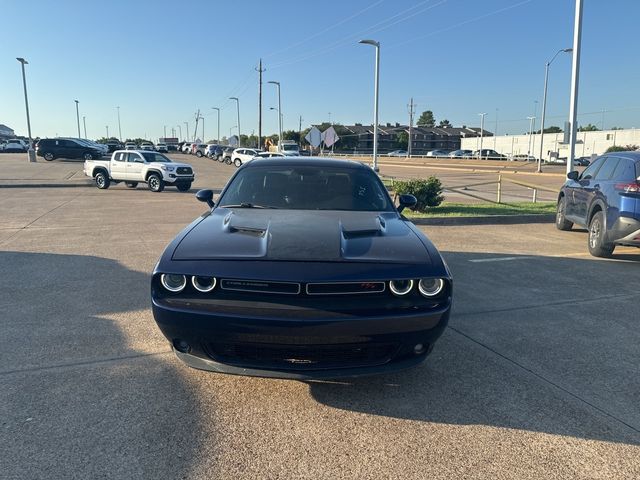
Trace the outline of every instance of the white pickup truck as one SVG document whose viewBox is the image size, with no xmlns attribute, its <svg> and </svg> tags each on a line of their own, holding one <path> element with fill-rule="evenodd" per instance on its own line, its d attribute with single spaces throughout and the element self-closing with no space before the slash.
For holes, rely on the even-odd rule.
<svg viewBox="0 0 640 480">
<path fill-rule="evenodd" d="M 112 155 L 110 160 L 87 160 L 84 164 L 84 174 L 93 178 L 97 187 L 101 189 L 108 189 L 111 183 L 125 182 L 127 187 L 134 188 L 141 182 L 147 183 L 149 189 L 154 192 L 161 192 L 165 186 L 176 186 L 179 191 L 188 191 L 191 187 L 194 177 L 193 168 L 188 164 L 174 162 L 164 155 L 158 152 L 137 150 L 115 150 Z"/>
</svg>

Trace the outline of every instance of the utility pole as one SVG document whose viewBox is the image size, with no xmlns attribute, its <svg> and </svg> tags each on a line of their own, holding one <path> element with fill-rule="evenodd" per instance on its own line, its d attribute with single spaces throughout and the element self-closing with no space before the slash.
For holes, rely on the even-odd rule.
<svg viewBox="0 0 640 480">
<path fill-rule="evenodd" d="M 299 149 L 302 145 L 302 134 L 301 136 L 302 130 L 302 123 L 303 119 L 301 115 L 299 117 Z"/>
<path fill-rule="evenodd" d="M 83 115 L 83 124 L 84 134 L 84 138 L 87 139 L 86 126 L 86 116 Z"/>
<path fill-rule="evenodd" d="M 189 131 L 188 122 L 185 121 L 184 123 L 186 127 L 186 141 L 190 140 L 189 139 Z"/>
<path fill-rule="evenodd" d="M 107 139 L 111 138 L 109 136 L 109 129 L 108 125 L 104 126 L 106 127 L 106 137 Z"/>
<path fill-rule="evenodd" d="M 197 134 L 198 122 L 200 118 L 200 111 L 199 108 L 197 112 L 195 115 L 195 122 L 196 120 L 194 131 L 193 141 L 195 142 L 196 140 Z"/>
<path fill-rule="evenodd" d="M 571 172 L 573 169 L 577 131 L 577 108 L 578 96 L 579 74 L 581 47 L 582 15 L 582 0 L 576 0 L 575 15 L 573 53 L 571 87 L 570 110 L 570 138 L 569 153 L 567 161 L 567 173 Z"/>
<path fill-rule="evenodd" d="M 409 131 L 408 146 L 407 153 L 408 157 L 411 157 L 412 151 L 412 130 L 414 114 L 414 107 L 413 98 L 410 99 L 409 110 Z"/>
<path fill-rule="evenodd" d="M 485 113 L 480 113 L 477 115 L 481 116 L 480 138 L 479 154 L 479 158 L 482 159 L 483 142 L 484 124 L 484 119 L 487 114 Z"/>
<path fill-rule="evenodd" d="M 259 66 L 256 70 L 258 71 L 259 75 L 259 88 L 258 111 L 258 148 L 262 148 L 262 83 L 263 85 L 262 78 L 262 73 L 267 70 L 262 68 L 262 61 L 260 58 L 259 62 Z"/>
<path fill-rule="evenodd" d="M 28 102 L 27 90 L 25 70 L 25 64 L 29 63 L 23 58 L 19 57 L 15 59 L 17 59 L 21 64 L 21 65 L 24 93 L 26 113 L 29 141 L 28 156 L 29 162 L 36 162 L 36 157 L 35 152 L 33 148 L 33 142 L 30 122 L 30 118 Z"/>
<path fill-rule="evenodd" d="M 79 106 L 79 102 L 76 98 L 74 101 L 76 105 L 77 123 L 78 138 L 81 138 L 80 127 L 79 113 L 79 109 L 78 104 Z"/>
<path fill-rule="evenodd" d="M 120 108 L 119 106 L 115 107 L 117 108 L 118 124 L 119 137 L 119 141 L 122 142 L 121 126 L 120 115 Z"/>
</svg>

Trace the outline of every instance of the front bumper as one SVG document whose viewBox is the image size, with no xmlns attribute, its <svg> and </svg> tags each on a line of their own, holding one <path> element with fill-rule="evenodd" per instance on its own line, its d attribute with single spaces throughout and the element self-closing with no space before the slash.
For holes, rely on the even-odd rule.
<svg viewBox="0 0 640 480">
<path fill-rule="evenodd" d="M 164 182 L 173 184 L 178 183 L 192 183 L 196 177 L 193 175 L 180 175 L 173 173 L 169 173 L 165 172 L 163 176 Z"/>
<path fill-rule="evenodd" d="M 437 307 L 427 312 L 360 316 L 337 316 L 328 309 L 326 317 L 319 311 L 297 313 L 294 307 L 289 313 L 278 317 L 259 314 L 259 309 L 248 309 L 250 315 L 211 310 L 204 312 L 188 308 L 178 308 L 162 299 L 153 298 L 152 303 L 154 317 L 160 329 L 173 346 L 177 356 L 191 367 L 216 372 L 244 375 L 296 379 L 324 379 L 368 375 L 397 371 L 414 366 L 424 361 L 436 341 L 442 334 L 448 322 L 451 306 L 450 296 Z"/>
</svg>

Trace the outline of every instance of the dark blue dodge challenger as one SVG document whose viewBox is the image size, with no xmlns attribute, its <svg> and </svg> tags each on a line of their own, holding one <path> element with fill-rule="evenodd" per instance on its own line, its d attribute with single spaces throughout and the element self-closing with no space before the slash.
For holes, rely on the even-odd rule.
<svg viewBox="0 0 640 480">
<path fill-rule="evenodd" d="M 402 208 L 414 206 L 417 199 L 410 195 L 400 195 L 400 207 L 396 209 L 383 184 L 370 167 L 353 161 L 307 158 L 258 159 L 244 164 L 230 180 L 214 205 L 212 190 L 201 190 L 196 196 L 211 208 L 183 230 L 167 247 L 153 273 L 151 284 L 153 314 L 158 325 L 180 359 L 192 367 L 216 372 L 299 379 L 333 378 L 395 371 L 422 363 L 446 327 L 452 303 L 451 273 L 436 248 L 423 233 L 401 215 Z"/>
</svg>

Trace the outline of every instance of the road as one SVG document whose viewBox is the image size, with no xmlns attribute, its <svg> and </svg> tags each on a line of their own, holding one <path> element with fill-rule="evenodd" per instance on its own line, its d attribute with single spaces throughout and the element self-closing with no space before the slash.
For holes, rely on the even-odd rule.
<svg viewBox="0 0 640 480">
<path fill-rule="evenodd" d="M 160 194 L 119 185 L 102 192 L 93 188 L 0 188 L 0 380 L 0 469 L 3 479 L 98 478 L 249 478 L 449 478 L 569 478 L 636 479 L 640 477 L 639 340 L 637 305 L 638 250 L 620 248 L 614 261 L 588 257 L 585 232 L 558 232 L 552 224 L 424 227 L 446 258 L 455 278 L 455 304 L 450 326 L 425 364 L 402 374 L 335 382 L 303 382 L 227 376 L 188 369 L 175 358 L 153 321 L 149 305 L 149 274 L 163 249 L 179 230 L 204 210 L 192 192 L 203 186 L 221 187 L 234 168 L 196 160 L 200 174 L 191 194 L 169 189 Z"/>
</svg>

